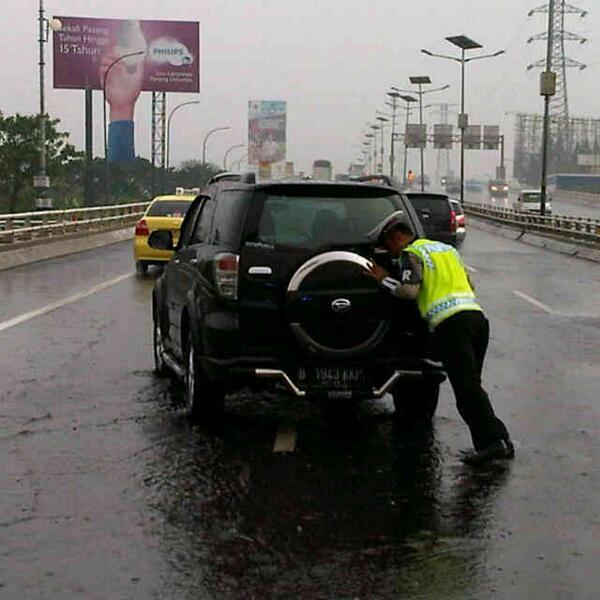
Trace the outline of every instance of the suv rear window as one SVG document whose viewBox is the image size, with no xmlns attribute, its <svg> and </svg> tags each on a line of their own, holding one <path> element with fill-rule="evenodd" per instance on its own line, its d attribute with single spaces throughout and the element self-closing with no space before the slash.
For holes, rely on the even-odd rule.
<svg viewBox="0 0 600 600">
<path fill-rule="evenodd" d="M 450 211 L 449 200 L 444 196 L 432 196 L 417 194 L 410 194 L 408 197 L 414 208 L 418 211 L 425 210 L 429 211 L 431 215 L 440 216 L 449 215 Z"/>
<path fill-rule="evenodd" d="M 541 203 L 541 194 L 539 193 L 527 193 L 522 195 L 522 199 L 524 203 Z"/>
<path fill-rule="evenodd" d="M 160 201 L 161 200 L 153 202 L 148 211 L 147 216 L 154 217 L 175 217 L 180 218 L 184 217 L 188 209 L 191 204 L 191 200 L 187 201 L 166 201 L 168 200 Z"/>
<path fill-rule="evenodd" d="M 398 208 L 392 200 L 398 196 L 368 197 L 344 197 L 308 196 L 268 194 L 265 198 L 258 228 L 258 239 L 262 242 L 275 245 L 299 247 L 312 249 L 329 244 L 365 244 L 367 233 Z"/>
</svg>

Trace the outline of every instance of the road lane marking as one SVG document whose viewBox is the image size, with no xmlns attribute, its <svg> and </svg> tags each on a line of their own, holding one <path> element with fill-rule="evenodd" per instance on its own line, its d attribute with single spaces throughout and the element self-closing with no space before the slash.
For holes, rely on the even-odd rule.
<svg viewBox="0 0 600 600">
<path fill-rule="evenodd" d="M 82 291 L 37 309 L 28 312 L 8 320 L 0 323 L 0 332 L 4 331 L 27 321 L 83 299 L 115 285 L 133 276 L 133 273 L 126 273 L 109 280 L 101 283 L 87 290 Z"/>
<path fill-rule="evenodd" d="M 294 452 L 296 445 L 297 435 L 295 430 L 291 427 L 282 427 L 279 428 L 276 436 L 273 448 L 273 453 L 289 453 Z"/>
<path fill-rule="evenodd" d="M 562 315 L 562 313 L 553 309 L 545 304 L 526 294 L 517 290 L 514 290 L 513 293 L 517 296 L 523 299 L 533 305 L 543 310 L 549 314 L 556 315 Z"/>
</svg>

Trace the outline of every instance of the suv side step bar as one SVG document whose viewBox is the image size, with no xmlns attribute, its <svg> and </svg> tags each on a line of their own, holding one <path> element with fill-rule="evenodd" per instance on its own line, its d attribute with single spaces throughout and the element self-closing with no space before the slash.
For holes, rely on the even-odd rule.
<svg viewBox="0 0 600 600">
<path fill-rule="evenodd" d="M 291 392 L 298 397 L 302 398 L 306 396 L 306 391 L 302 390 L 297 386 L 294 383 L 285 371 L 276 369 L 255 369 L 255 376 L 262 378 L 271 378 L 278 379 L 285 383 Z M 379 388 L 374 388 L 372 391 L 373 397 L 378 399 L 383 397 L 401 377 L 413 377 L 420 378 L 424 375 L 422 371 L 410 370 L 396 370 L 384 384 Z"/>
</svg>

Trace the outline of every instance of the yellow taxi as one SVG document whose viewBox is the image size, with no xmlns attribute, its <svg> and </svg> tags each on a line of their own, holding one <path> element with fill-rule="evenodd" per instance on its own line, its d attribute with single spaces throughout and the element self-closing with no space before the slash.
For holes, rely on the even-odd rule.
<svg viewBox="0 0 600 600">
<path fill-rule="evenodd" d="M 154 198 L 143 216 L 136 225 L 134 241 L 134 256 L 137 273 L 141 275 L 146 273 L 149 265 L 159 265 L 169 261 L 173 255 L 172 251 L 155 250 L 149 247 L 148 242 L 149 235 L 156 229 L 170 229 L 173 233 L 174 244 L 178 241 L 180 228 L 185 215 L 192 202 L 199 193 L 199 188 L 188 189 L 176 188 L 176 193 L 172 195 L 165 195 Z"/>
</svg>

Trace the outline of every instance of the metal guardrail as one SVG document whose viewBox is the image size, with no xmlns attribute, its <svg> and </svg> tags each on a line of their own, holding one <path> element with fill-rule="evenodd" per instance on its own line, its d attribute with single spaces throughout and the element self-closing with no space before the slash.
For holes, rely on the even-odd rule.
<svg viewBox="0 0 600 600">
<path fill-rule="evenodd" d="M 511 209 L 475 203 L 465 203 L 464 208 L 467 213 L 519 228 L 525 231 L 531 231 L 566 239 L 600 244 L 600 219 L 556 215 L 546 216 L 517 212 Z"/>
<path fill-rule="evenodd" d="M 150 202 L 60 210 L 42 211 L 23 213 L 0 214 L 0 247 L 17 242 L 64 236 L 73 233 L 87 231 L 93 232 L 114 227 L 131 225 L 142 216 Z"/>
</svg>

